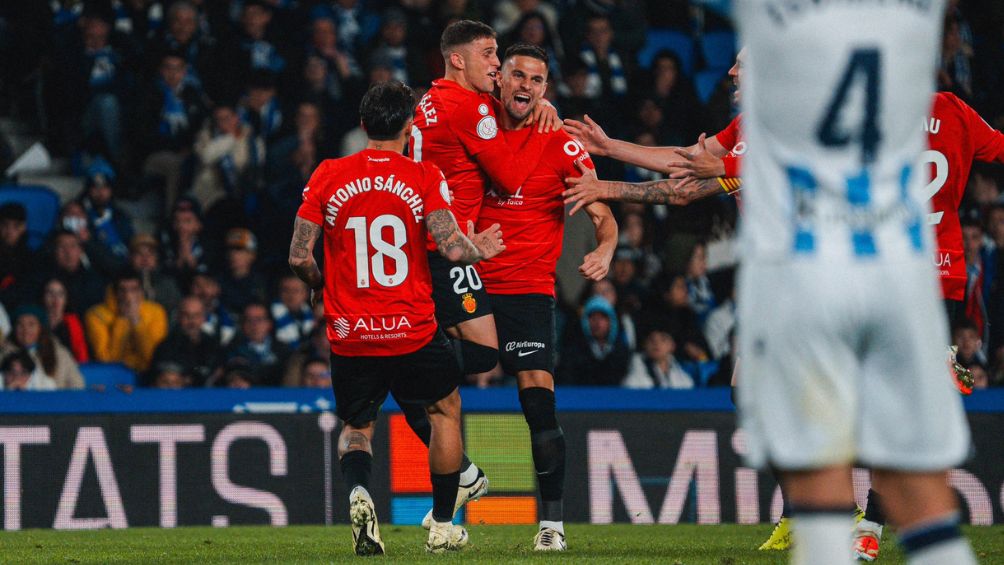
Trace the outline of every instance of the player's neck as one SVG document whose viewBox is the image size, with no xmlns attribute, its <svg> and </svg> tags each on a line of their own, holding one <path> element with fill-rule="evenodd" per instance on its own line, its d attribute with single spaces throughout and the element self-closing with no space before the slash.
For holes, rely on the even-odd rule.
<svg viewBox="0 0 1004 565">
<path fill-rule="evenodd" d="M 511 131 L 521 129 L 524 120 L 515 120 L 504 108 L 499 117 L 502 129 Z"/>
<path fill-rule="evenodd" d="M 466 90 L 477 93 L 480 93 L 467 79 L 462 71 L 448 67 L 445 72 L 444 79 L 454 82 Z"/>
<path fill-rule="evenodd" d="M 377 140 L 369 139 L 367 143 L 366 149 L 372 150 L 387 151 L 398 153 L 403 153 L 406 142 L 404 135 L 394 140 Z"/>
</svg>

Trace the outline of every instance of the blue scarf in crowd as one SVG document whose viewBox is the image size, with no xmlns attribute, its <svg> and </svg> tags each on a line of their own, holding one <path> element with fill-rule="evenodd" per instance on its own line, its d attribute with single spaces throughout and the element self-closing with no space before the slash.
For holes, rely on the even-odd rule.
<svg viewBox="0 0 1004 565">
<path fill-rule="evenodd" d="M 160 134 L 166 137 L 174 138 L 182 130 L 189 126 L 188 116 L 185 110 L 184 103 L 174 90 L 167 85 L 163 80 L 158 80 L 158 85 L 164 97 L 164 101 L 161 109 L 159 129 Z"/>
<path fill-rule="evenodd" d="M 598 98 L 603 94 L 602 81 L 599 71 L 597 55 L 591 47 L 585 46 L 580 52 L 580 58 L 587 68 L 586 96 L 590 98 Z M 624 96 L 627 92 L 627 83 L 622 62 L 618 54 L 611 50 L 606 57 L 610 73 L 610 86 L 612 93 L 616 96 Z"/>
</svg>

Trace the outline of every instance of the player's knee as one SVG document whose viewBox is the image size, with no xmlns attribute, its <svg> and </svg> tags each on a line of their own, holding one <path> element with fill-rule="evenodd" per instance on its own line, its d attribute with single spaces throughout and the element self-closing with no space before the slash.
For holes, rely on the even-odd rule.
<svg viewBox="0 0 1004 565">
<path fill-rule="evenodd" d="M 457 342 L 460 348 L 463 365 L 463 370 L 465 374 L 469 374 L 484 373 L 492 370 L 498 364 L 499 353 L 497 348 L 485 346 L 471 341 L 462 340 Z"/>
<path fill-rule="evenodd" d="M 522 409 L 529 428 L 532 435 L 553 430 L 559 429 L 556 415 L 555 396 L 553 391 L 542 387 L 525 388 L 518 393 Z"/>
</svg>

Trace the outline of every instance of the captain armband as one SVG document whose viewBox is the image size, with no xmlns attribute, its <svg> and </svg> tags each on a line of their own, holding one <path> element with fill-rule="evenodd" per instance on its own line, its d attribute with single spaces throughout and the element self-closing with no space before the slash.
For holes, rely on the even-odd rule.
<svg viewBox="0 0 1004 565">
<path fill-rule="evenodd" d="M 739 191 L 742 187 L 742 182 L 740 177 L 717 177 L 716 179 L 725 192 L 730 195 Z"/>
</svg>

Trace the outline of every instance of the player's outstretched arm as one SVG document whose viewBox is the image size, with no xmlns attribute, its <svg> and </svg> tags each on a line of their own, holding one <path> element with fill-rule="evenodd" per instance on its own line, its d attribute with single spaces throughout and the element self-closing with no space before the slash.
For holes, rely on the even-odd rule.
<svg viewBox="0 0 1004 565">
<path fill-rule="evenodd" d="M 691 151 L 680 149 L 674 150 L 680 160 L 675 166 L 675 171 L 670 174 L 670 178 L 680 179 L 692 176 L 702 179 L 726 176 L 726 168 L 723 159 L 711 153 L 707 145 L 706 134 L 702 133 L 699 137 L 696 148 Z"/>
<path fill-rule="evenodd" d="M 605 203 L 595 202 L 585 207 L 586 211 L 593 223 L 598 244 L 595 250 L 585 255 L 583 263 L 579 268 L 579 272 L 588 280 L 599 281 L 606 277 L 618 242 L 618 227 L 610 209 Z"/>
<path fill-rule="evenodd" d="M 461 231 L 452 212 L 446 209 L 440 209 L 432 212 L 426 216 L 426 224 L 430 234 L 436 243 L 439 251 L 448 261 L 472 264 L 484 259 L 489 259 L 496 256 L 505 249 L 499 224 L 494 224 L 481 233 L 474 233 L 474 223 L 468 220 L 468 233 L 467 237 Z"/>
<path fill-rule="evenodd" d="M 583 144 L 587 152 L 595 155 L 609 157 L 630 164 L 651 170 L 669 174 L 678 172 L 678 166 L 687 162 L 679 152 L 689 155 L 698 150 L 697 144 L 687 147 L 650 147 L 610 138 L 598 124 L 586 115 L 583 122 L 570 119 L 564 120 L 565 130 Z M 715 136 L 706 141 L 707 150 L 713 155 L 720 158 L 728 152 L 717 140 Z"/>
<path fill-rule="evenodd" d="M 565 179 L 568 188 L 563 193 L 565 204 L 574 204 L 568 215 L 573 215 L 580 209 L 597 201 L 617 201 L 653 204 L 687 205 L 695 201 L 718 193 L 723 190 L 716 179 L 698 179 L 691 177 L 682 180 L 668 179 L 638 183 L 632 183 L 620 181 L 602 181 L 597 178 L 594 171 L 575 163 L 583 172 L 582 176 Z"/>
<path fill-rule="evenodd" d="M 313 252 L 314 246 L 321 232 L 321 226 L 297 216 L 294 225 L 294 233 L 290 248 L 288 261 L 293 272 L 312 289 L 311 304 L 315 306 L 322 296 L 323 282 L 323 277 L 314 258 Z"/>
</svg>

